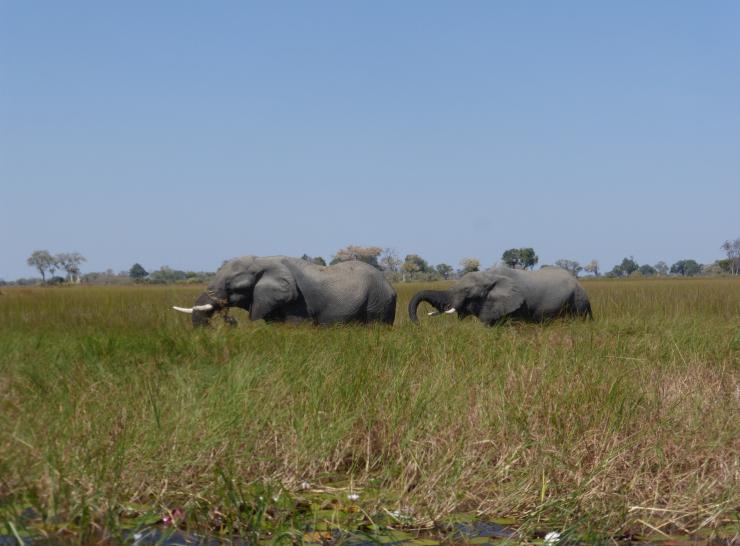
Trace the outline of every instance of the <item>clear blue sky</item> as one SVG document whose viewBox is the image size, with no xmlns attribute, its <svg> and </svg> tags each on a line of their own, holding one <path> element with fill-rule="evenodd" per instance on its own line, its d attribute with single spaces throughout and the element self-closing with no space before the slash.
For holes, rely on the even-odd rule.
<svg viewBox="0 0 740 546">
<path fill-rule="evenodd" d="M 740 2 L 483 2 L 389 1 L 337 2 L 33 2 L 0 0 L 0 279 L 38 275 L 24 263 L 32 250 L 79 251 L 89 259 L 82 271 L 127 269 L 136 261 L 151 271 L 165 264 L 177 269 L 215 270 L 225 258 L 245 254 L 330 255 L 347 244 L 376 245 L 419 254 L 434 264 L 471 256 L 490 266 L 509 247 L 533 246 L 544 264 L 563 258 L 600 261 L 605 270 L 631 254 L 639 264 L 693 258 L 706 263 L 722 257 L 721 242 L 740 235 Z"/>
</svg>

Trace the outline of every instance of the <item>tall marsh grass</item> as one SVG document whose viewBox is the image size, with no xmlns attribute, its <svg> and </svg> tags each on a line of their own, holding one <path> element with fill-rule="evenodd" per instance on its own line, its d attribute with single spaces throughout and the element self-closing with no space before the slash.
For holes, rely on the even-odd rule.
<svg viewBox="0 0 740 546">
<path fill-rule="evenodd" d="M 633 530 L 686 531 L 720 526 L 737 517 L 740 422 L 740 281 L 733 279 L 706 280 L 586 281 L 596 320 L 557 321 L 546 325 L 511 323 L 488 329 L 474 319 L 430 318 L 417 327 L 407 322 L 406 305 L 414 291 L 430 285 L 400 285 L 396 327 L 360 326 L 315 327 L 251 323 L 241 314 L 239 326 L 193 331 L 186 317 L 170 310 L 171 305 L 192 303 L 199 287 L 3 288 L 0 297 L 0 519 L 18 520 L 21 508 L 33 506 L 44 519 L 107 526 L 129 506 L 181 507 L 194 516 L 227 511 L 230 487 L 259 483 L 295 491 L 301 482 L 350 487 L 359 492 L 368 512 L 379 507 L 403 510 L 421 524 L 459 512 L 513 517 L 526 526 L 574 527 L 613 535 Z"/>
</svg>

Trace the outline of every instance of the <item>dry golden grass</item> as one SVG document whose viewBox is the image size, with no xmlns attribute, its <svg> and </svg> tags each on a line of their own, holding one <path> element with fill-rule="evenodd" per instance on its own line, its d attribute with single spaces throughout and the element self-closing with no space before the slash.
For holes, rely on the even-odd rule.
<svg viewBox="0 0 740 546">
<path fill-rule="evenodd" d="M 133 504 L 160 507 L 183 506 L 193 526 L 207 526 L 214 509 L 227 514 L 232 485 L 245 488 L 251 483 L 294 492 L 301 481 L 359 489 L 365 511 L 401 508 L 421 524 L 462 512 L 516 518 L 524 528 L 547 526 L 611 535 L 631 531 L 687 532 L 721 526 L 738 516 L 740 279 L 586 281 L 596 321 L 558 321 L 545 325 L 512 323 L 488 329 L 474 319 L 434 318 L 416 327 L 409 323 L 405 308 L 413 292 L 428 285 L 399 285 L 399 306 L 395 328 L 351 326 L 320 328 L 247 322 L 243 314 L 239 327 L 193 331 L 184 317 L 169 310 L 170 305 L 192 302 L 199 287 L 151 287 L 4 289 L 0 301 L 0 510 L 14 522 L 23 507 L 34 506 L 46 518 L 114 525 L 114 518 Z"/>
</svg>

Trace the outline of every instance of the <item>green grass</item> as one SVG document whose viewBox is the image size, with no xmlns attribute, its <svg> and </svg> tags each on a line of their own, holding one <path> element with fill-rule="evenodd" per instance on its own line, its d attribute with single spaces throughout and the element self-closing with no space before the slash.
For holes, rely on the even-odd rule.
<svg viewBox="0 0 740 546">
<path fill-rule="evenodd" d="M 536 528 L 575 530 L 583 536 L 613 536 L 628 532 L 686 533 L 721 527 L 737 520 L 740 422 L 740 279 L 586 281 L 596 321 L 560 321 L 545 325 L 512 323 L 489 329 L 474 319 L 429 318 L 416 328 L 407 321 L 406 305 L 414 291 L 431 285 L 400 285 L 396 327 L 316 327 L 249 323 L 243 314 L 238 327 L 193 331 L 187 318 L 170 310 L 171 304 L 192 304 L 199 287 L 3 288 L 0 305 L 0 534 L 3 518 L 17 529 L 67 530 L 79 538 L 100 527 L 116 532 L 126 521 L 153 522 L 168 509 L 183 508 L 186 525 L 203 530 L 246 533 L 293 528 L 346 501 L 349 490 L 360 492 L 357 521 L 386 509 L 404 511 L 419 527 L 460 514 L 514 517 L 525 534 Z M 314 493 L 300 491 L 302 481 L 310 482 Z M 29 506 L 36 511 L 30 519 L 20 513 Z"/>
</svg>

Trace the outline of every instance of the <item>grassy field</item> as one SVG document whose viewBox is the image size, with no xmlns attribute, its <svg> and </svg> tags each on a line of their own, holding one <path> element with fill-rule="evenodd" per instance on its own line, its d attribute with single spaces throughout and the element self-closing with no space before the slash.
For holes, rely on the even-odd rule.
<svg viewBox="0 0 740 546">
<path fill-rule="evenodd" d="M 215 533 L 250 533 L 257 538 L 309 524 L 363 525 L 370 521 L 422 527 L 457 517 L 514 518 L 524 538 L 537 529 L 573 530 L 583 537 L 693 532 L 720 528 L 737 522 L 740 432 L 740 279 L 586 281 L 596 321 L 561 321 L 546 325 L 512 323 L 489 329 L 474 319 L 428 318 L 418 328 L 407 322 L 406 305 L 414 291 L 430 285 L 400 285 L 396 327 L 317 327 L 249 323 L 243 314 L 237 327 L 193 331 L 186 317 L 169 310 L 172 304 L 191 304 L 200 287 L 139 287 L 3 288 L 0 297 L 0 527 L 0 534 L 33 532 L 62 533 L 81 539 L 104 528 L 114 534 L 127 525 L 153 523 L 168 513 L 185 526 Z"/>
</svg>

